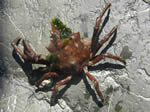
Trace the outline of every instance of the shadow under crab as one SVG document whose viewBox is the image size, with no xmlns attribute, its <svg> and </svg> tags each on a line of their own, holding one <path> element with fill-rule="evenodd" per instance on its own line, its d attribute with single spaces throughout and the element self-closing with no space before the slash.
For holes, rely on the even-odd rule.
<svg viewBox="0 0 150 112">
<path fill-rule="evenodd" d="M 69 28 L 65 25 L 57 18 L 53 18 L 51 22 L 51 24 L 52 30 L 50 31 L 51 37 L 50 43 L 47 49 L 50 53 L 51 54 L 45 55 L 36 53 L 30 46 L 27 40 L 25 40 L 21 38 L 16 38 L 13 42 L 12 40 L 12 45 L 16 52 L 23 58 L 25 62 L 30 62 L 34 64 L 42 64 L 46 65 L 46 73 L 42 74 L 40 78 L 35 83 L 35 87 L 36 85 L 39 89 L 39 86 L 42 82 L 44 80 L 51 77 L 56 79 L 60 77 L 62 74 L 66 74 L 63 79 L 57 82 L 54 86 L 50 102 L 52 106 L 55 102 L 56 97 L 58 90 L 59 87 L 67 83 L 74 78 L 74 76 L 81 74 L 81 73 L 89 78 L 93 83 L 96 91 L 98 95 L 102 102 L 104 102 L 104 99 L 102 94 L 100 90 L 99 91 L 99 86 L 98 82 L 88 71 L 88 67 L 89 67 L 95 64 L 105 58 L 109 58 L 117 60 L 125 64 L 126 64 L 125 60 L 121 57 L 112 55 L 113 54 L 105 53 L 97 54 L 97 53 L 104 43 L 109 40 L 112 35 L 116 33 L 117 29 L 117 25 L 101 40 L 95 45 L 96 37 L 100 36 L 99 35 L 100 25 L 102 18 L 111 5 L 109 2 L 102 12 L 96 19 L 96 23 L 94 27 L 94 30 L 93 35 L 91 40 L 82 40 L 80 37 L 80 33 L 78 32 L 76 33 L 72 32 L 70 28 Z M 17 45 L 17 44 L 21 39 L 24 47 L 24 54 Z"/>
</svg>

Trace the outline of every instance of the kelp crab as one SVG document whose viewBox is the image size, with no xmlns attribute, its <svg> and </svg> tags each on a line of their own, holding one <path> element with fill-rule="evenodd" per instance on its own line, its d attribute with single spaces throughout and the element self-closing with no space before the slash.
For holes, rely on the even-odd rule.
<svg viewBox="0 0 150 112">
<path fill-rule="evenodd" d="M 25 40 L 21 38 L 17 38 L 13 40 L 11 44 L 17 53 L 26 61 L 32 62 L 34 64 L 42 64 L 46 65 L 49 71 L 49 72 L 46 73 L 42 75 L 42 76 L 35 84 L 38 88 L 42 81 L 50 77 L 59 77 L 59 75 L 57 71 L 61 71 L 63 73 L 68 74 L 68 76 L 62 80 L 58 81 L 54 87 L 51 98 L 51 104 L 54 104 L 56 95 L 57 95 L 58 89 L 59 86 L 63 85 L 72 79 L 72 76 L 78 74 L 82 72 L 93 82 L 95 89 L 102 102 L 104 101 L 103 95 L 99 89 L 99 85 L 97 80 L 88 72 L 88 67 L 93 65 L 105 58 L 111 58 L 119 61 L 123 63 L 124 64 L 126 64 L 125 60 L 119 56 L 115 56 L 108 53 L 95 55 L 98 51 L 106 41 L 108 41 L 111 36 L 117 31 L 117 26 L 114 27 L 102 40 L 98 42 L 98 43 L 95 48 L 94 46 L 95 40 L 98 35 L 98 32 L 100 28 L 100 24 L 103 16 L 107 10 L 108 10 L 112 3 L 108 3 L 105 8 L 102 12 L 96 19 L 96 23 L 94 27 L 94 30 L 93 35 L 91 40 L 85 40 L 81 39 L 80 34 L 79 32 L 76 33 L 72 32 L 70 28 L 69 28 L 64 24 L 57 18 L 53 18 L 51 22 L 51 24 L 52 30 L 50 31 L 51 37 L 50 43 L 47 49 L 50 53 L 51 54 L 45 55 L 36 53 L 30 46 L 28 42 L 28 41 Z M 16 45 L 20 40 L 22 40 L 24 48 L 24 54 L 21 49 Z"/>
</svg>

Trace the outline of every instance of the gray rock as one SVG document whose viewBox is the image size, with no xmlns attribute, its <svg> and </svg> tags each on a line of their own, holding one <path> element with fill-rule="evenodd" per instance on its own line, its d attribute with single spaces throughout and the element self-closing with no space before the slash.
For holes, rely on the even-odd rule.
<svg viewBox="0 0 150 112">
<path fill-rule="evenodd" d="M 58 17 L 66 24 L 73 29 L 74 32 L 81 32 L 81 36 L 85 38 L 91 38 L 96 18 L 106 5 L 106 1 L 96 0 L 62 0 L 49 1 L 47 0 L 24 0 L 26 1 L 16 0 L 12 1 L 6 0 L 1 0 L 0 3 L 0 76 L 0 112 L 51 112 L 80 112 L 78 111 L 87 112 L 149 112 L 150 108 L 150 65 L 149 61 L 150 57 L 150 13 L 149 0 L 132 0 L 128 1 L 122 0 L 114 0 L 110 1 L 112 4 L 108 20 L 100 36 L 100 39 L 110 31 L 114 25 L 119 25 L 117 37 L 113 43 L 112 43 L 110 48 L 106 46 L 111 42 L 106 43 L 103 48 L 109 48 L 107 52 L 120 56 L 126 59 L 127 63 L 126 68 L 122 68 L 121 63 L 110 59 L 105 59 L 105 61 L 101 61 L 101 66 L 92 68 L 90 72 L 98 80 L 101 90 L 104 95 L 106 100 L 103 107 L 98 106 L 100 100 L 97 96 L 91 82 L 87 79 L 86 81 L 82 76 L 78 78 L 68 86 L 61 87 L 58 96 L 58 103 L 54 106 L 50 106 L 49 101 L 50 101 L 51 91 L 45 92 L 43 91 L 35 92 L 36 88 L 31 82 L 29 83 L 31 71 L 39 66 L 35 65 L 32 68 L 30 63 L 23 64 L 16 55 L 13 54 L 13 49 L 10 44 L 12 40 L 19 36 L 29 40 L 35 50 L 40 53 L 48 53 L 45 47 L 49 42 L 49 38 L 50 22 L 53 17 Z M 106 13 L 103 19 L 104 20 L 108 13 Z M 22 48 L 22 44 L 18 46 Z M 36 81 L 36 78 L 32 79 Z"/>
</svg>

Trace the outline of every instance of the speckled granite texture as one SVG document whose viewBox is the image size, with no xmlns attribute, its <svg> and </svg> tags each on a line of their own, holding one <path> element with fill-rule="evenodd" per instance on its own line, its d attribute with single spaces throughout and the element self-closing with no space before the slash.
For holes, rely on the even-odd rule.
<svg viewBox="0 0 150 112">
<path fill-rule="evenodd" d="M 150 0 L 83 0 L 1 0 L 0 3 L 0 112 L 149 112 L 150 110 L 150 37 Z M 63 89 L 59 95 L 58 103 L 54 106 L 50 106 L 48 101 L 50 101 L 51 91 L 45 92 L 43 91 L 35 92 L 36 88 L 35 86 L 29 83 L 29 77 L 32 73 L 32 69 L 37 68 L 36 65 L 31 66 L 31 64 L 23 64 L 21 60 L 18 60 L 18 56 L 13 54 L 13 49 L 10 44 L 12 40 L 19 36 L 29 40 L 36 51 L 40 53 L 48 53 L 45 47 L 49 42 L 49 38 L 50 22 L 53 17 L 58 17 L 75 32 L 81 32 L 81 36 L 87 38 L 91 39 L 92 33 L 96 18 L 103 9 L 108 1 L 112 3 L 110 10 L 110 13 L 106 13 L 103 20 L 107 20 L 105 26 L 101 32 L 100 39 L 110 31 L 114 25 L 118 25 L 119 27 L 115 40 L 109 48 L 110 42 L 106 43 L 103 49 L 108 49 L 106 51 L 115 55 L 119 55 L 126 59 L 127 63 L 126 68 L 122 68 L 121 63 L 110 59 L 106 59 L 100 63 L 100 66 L 91 68 L 90 73 L 94 75 L 99 82 L 100 88 L 106 99 L 106 101 L 103 107 L 98 107 L 97 102 L 98 98 L 95 98 L 95 93 L 93 87 L 89 88 L 90 80 L 83 80 L 81 76 L 68 87 L 63 86 L 60 90 Z M 18 46 L 22 48 L 22 44 Z"/>
</svg>

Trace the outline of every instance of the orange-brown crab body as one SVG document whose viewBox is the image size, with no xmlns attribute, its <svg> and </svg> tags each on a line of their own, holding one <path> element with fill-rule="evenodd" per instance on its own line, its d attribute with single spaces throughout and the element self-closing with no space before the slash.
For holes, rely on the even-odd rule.
<svg viewBox="0 0 150 112">
<path fill-rule="evenodd" d="M 52 55 L 57 57 L 59 62 L 58 63 L 56 66 L 57 69 L 58 67 L 58 69 L 63 71 L 64 72 L 74 73 L 77 72 L 81 72 L 83 66 L 88 63 L 90 54 L 90 43 L 92 43 L 88 40 L 81 40 L 80 35 L 80 33 L 75 33 L 71 36 L 74 38 L 70 39 L 66 39 L 64 40 L 68 43 L 65 44 L 63 39 L 51 40 L 51 42 L 49 46 L 47 48 L 48 50 L 51 54 Z"/>
</svg>

